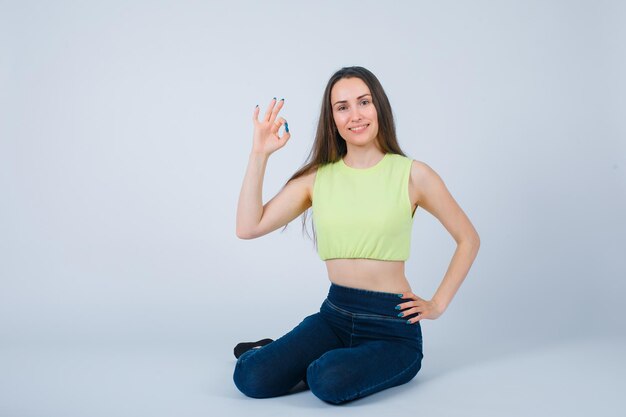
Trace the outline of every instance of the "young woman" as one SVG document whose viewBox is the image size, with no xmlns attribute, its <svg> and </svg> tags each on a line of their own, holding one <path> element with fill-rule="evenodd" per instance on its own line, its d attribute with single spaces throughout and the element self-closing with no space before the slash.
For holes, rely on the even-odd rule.
<svg viewBox="0 0 626 417">
<path fill-rule="evenodd" d="M 263 176 L 269 156 L 288 142 L 290 135 L 287 120 L 277 115 L 284 105 L 284 99 L 271 101 L 260 121 L 258 104 L 253 113 L 254 132 L 252 148 L 238 203 L 237 216 L 237 237 L 244 239 L 257 238 L 286 225 L 302 213 L 304 228 L 307 208 L 312 207 L 317 252 L 326 265 L 331 283 L 328 295 L 318 312 L 303 319 L 299 325 L 277 340 L 265 339 L 257 342 L 241 343 L 235 348 L 236 364 L 234 372 L 235 386 L 246 395 L 257 399 L 285 395 L 302 380 L 319 399 L 338 405 L 409 381 L 420 371 L 423 355 L 420 319 L 437 319 L 444 312 L 466 276 L 477 254 L 480 242 L 477 232 L 435 171 L 425 163 L 406 157 L 398 144 L 390 103 L 378 79 L 367 69 L 355 66 L 341 68 L 329 80 L 324 93 L 316 137 L 307 163 L 292 176 L 275 197 L 262 205 Z M 405 261 L 408 260 L 413 219 L 419 205 L 438 219 L 457 242 L 457 247 L 445 276 L 431 300 L 414 294 L 405 274 Z M 285 128 L 282 135 L 278 133 L 281 126 Z"/>
</svg>

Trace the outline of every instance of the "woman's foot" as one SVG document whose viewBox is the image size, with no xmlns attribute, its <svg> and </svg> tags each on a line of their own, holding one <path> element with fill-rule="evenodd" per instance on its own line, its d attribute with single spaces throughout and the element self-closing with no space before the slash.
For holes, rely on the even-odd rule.
<svg viewBox="0 0 626 417">
<path fill-rule="evenodd" d="M 237 359 L 244 353 L 249 350 L 254 348 L 258 348 L 266 345 L 274 341 L 272 340 L 274 339 L 267 338 L 254 342 L 242 342 L 236 345 L 234 349 L 234 354 Z"/>
</svg>

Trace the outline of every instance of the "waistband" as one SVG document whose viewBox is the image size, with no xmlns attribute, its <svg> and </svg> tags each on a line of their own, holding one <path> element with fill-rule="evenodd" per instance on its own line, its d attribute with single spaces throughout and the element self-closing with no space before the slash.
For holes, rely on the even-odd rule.
<svg viewBox="0 0 626 417">
<path fill-rule="evenodd" d="M 327 298 L 332 303 L 341 308 L 354 313 L 377 314 L 392 317 L 397 317 L 398 311 L 394 308 L 399 304 L 408 301 L 400 298 L 397 293 L 381 292 L 342 286 L 331 283 Z"/>
</svg>

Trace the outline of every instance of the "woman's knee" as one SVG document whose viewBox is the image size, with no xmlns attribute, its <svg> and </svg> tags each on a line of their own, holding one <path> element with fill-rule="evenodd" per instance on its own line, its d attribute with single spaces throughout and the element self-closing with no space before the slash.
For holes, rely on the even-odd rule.
<svg viewBox="0 0 626 417">
<path fill-rule="evenodd" d="M 422 354 L 415 357 L 412 363 L 405 368 L 400 368 L 392 375 L 379 375 L 380 372 L 367 372 L 360 369 L 356 369 L 353 362 L 347 361 L 340 355 L 329 353 L 310 364 L 307 370 L 307 382 L 311 392 L 323 401 L 333 404 L 342 404 L 372 394 L 381 390 L 409 382 L 420 371 Z"/>
<path fill-rule="evenodd" d="M 246 352 L 239 358 L 235 366 L 233 377 L 234 382 L 237 388 L 244 394 L 249 397 L 256 398 L 266 398 L 275 397 L 287 394 L 302 379 L 302 375 L 298 375 L 290 366 L 284 366 L 284 361 L 282 357 L 274 355 L 265 355 L 260 351 L 267 348 L 266 347 Z"/>
<path fill-rule="evenodd" d="M 311 392 L 320 399 L 331 404 L 339 405 L 350 400 L 346 392 L 346 388 L 345 372 L 337 366 L 328 366 L 322 361 L 318 359 L 309 365 L 307 369 L 306 378 L 307 384 Z"/>
<path fill-rule="evenodd" d="M 254 360 L 253 356 L 253 352 L 247 352 L 239 358 L 236 364 L 233 376 L 233 380 L 237 388 L 244 394 L 249 397 L 256 398 L 264 398 L 271 397 L 276 395 L 268 384 L 267 374 L 265 369 L 263 363 Z"/>
</svg>

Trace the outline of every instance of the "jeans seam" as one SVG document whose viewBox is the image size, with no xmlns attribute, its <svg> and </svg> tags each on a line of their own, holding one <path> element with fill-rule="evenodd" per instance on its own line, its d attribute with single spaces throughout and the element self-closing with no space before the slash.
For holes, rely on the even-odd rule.
<svg viewBox="0 0 626 417">
<path fill-rule="evenodd" d="M 353 316 L 351 320 L 352 322 L 352 327 L 350 337 L 350 347 L 352 347 L 353 341 L 354 331 L 354 327 L 355 321 Z"/>
<path fill-rule="evenodd" d="M 406 320 L 401 318 L 395 317 L 391 317 L 380 315 L 374 314 L 358 313 L 354 313 L 340 308 L 333 304 L 330 300 L 326 300 L 329 306 L 339 312 L 349 316 L 352 318 L 356 317 L 360 318 L 376 320 L 394 321 L 397 322 L 401 321 L 403 322 Z"/>
</svg>

